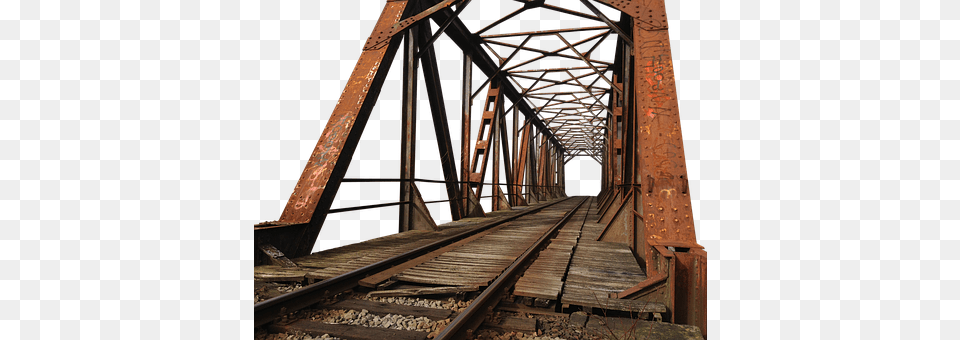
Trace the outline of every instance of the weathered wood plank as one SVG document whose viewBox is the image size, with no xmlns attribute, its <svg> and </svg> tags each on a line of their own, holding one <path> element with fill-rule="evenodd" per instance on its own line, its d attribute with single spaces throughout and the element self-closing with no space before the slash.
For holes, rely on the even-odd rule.
<svg viewBox="0 0 960 340">
<path fill-rule="evenodd" d="M 432 320 L 441 320 L 449 318 L 453 314 L 453 310 L 403 305 L 369 300 L 343 300 L 332 305 L 324 306 L 327 309 L 334 309 L 355 310 L 359 311 L 364 309 L 373 314 L 382 315 L 390 314 L 420 317 L 426 317 Z"/>
<path fill-rule="evenodd" d="M 303 281 L 304 279 L 305 272 L 297 268 L 287 268 L 276 265 L 266 265 L 264 266 L 258 266 L 254 267 L 254 279 L 258 281 L 277 282 L 277 281 L 284 282 L 296 282 Z"/>
<path fill-rule="evenodd" d="M 503 317 L 497 323 L 483 322 L 482 327 L 494 329 L 504 332 L 516 332 L 529 334 L 530 333 L 536 332 L 536 318 L 514 317 Z"/>
<path fill-rule="evenodd" d="M 452 286 L 450 287 L 430 287 L 406 289 L 387 290 L 377 291 L 371 291 L 367 296 L 374 297 L 384 297 L 407 296 L 430 295 L 434 295 L 453 294 L 461 292 L 471 292 L 479 290 L 479 286 Z"/>
<path fill-rule="evenodd" d="M 572 295 L 565 291 L 560 301 L 565 304 L 576 305 L 587 307 L 592 307 L 612 310 L 629 311 L 636 312 L 640 311 L 645 312 L 666 312 L 666 306 L 660 303 L 640 301 L 642 300 L 612 299 L 602 296 L 604 292 L 595 292 L 595 295 L 587 295 L 591 293 L 586 293 L 582 295 Z"/>
<path fill-rule="evenodd" d="M 611 317 L 600 317 L 592 316 L 586 326 L 592 333 L 601 334 L 614 334 L 622 338 L 629 339 L 662 340 L 702 340 L 703 338 L 699 328 L 695 326 L 670 323 Z"/>
<path fill-rule="evenodd" d="M 401 272 L 437 258 L 443 254 L 475 241 L 480 238 L 502 228 L 502 226 L 498 226 L 493 228 L 487 232 L 477 234 L 439 249 L 402 264 L 389 269 L 366 278 L 360 281 L 360 285 L 373 288 L 378 284 Z"/>
<path fill-rule="evenodd" d="M 322 336 L 325 334 L 343 339 L 358 340 L 383 340 L 387 339 L 406 340 L 425 340 L 429 333 L 416 331 L 390 329 L 373 327 L 366 327 L 355 325 L 333 324 L 327 324 L 319 321 L 303 319 L 284 325 L 270 325 L 269 331 L 276 333 L 288 333 L 301 332 L 313 336 Z"/>
<path fill-rule="evenodd" d="M 424 284 L 447 285 L 452 285 L 463 286 L 472 285 L 485 286 L 489 284 L 490 280 L 484 279 L 449 278 L 440 278 L 433 276 L 423 276 L 407 275 L 400 277 L 400 273 L 397 278 L 401 281 Z"/>
</svg>

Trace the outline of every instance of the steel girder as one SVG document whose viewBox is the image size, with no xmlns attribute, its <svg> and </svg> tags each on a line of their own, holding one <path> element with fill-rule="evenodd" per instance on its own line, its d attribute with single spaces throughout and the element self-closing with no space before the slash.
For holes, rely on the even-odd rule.
<svg viewBox="0 0 960 340">
<path fill-rule="evenodd" d="M 612 139 L 605 166 L 607 175 L 613 177 L 607 190 L 605 214 L 601 219 L 607 226 L 599 240 L 628 243 L 644 262 L 649 279 L 622 293 L 618 297 L 661 297 L 671 310 L 673 322 L 698 325 L 706 337 L 706 253 L 696 239 L 680 121 L 678 102 L 664 0 L 639 0 L 631 1 L 597 0 L 624 12 L 620 24 L 632 34 L 632 44 L 620 44 L 619 74 L 625 88 L 622 108 L 615 108 L 611 114 L 614 121 L 608 123 Z M 623 117 L 621 125 L 617 110 Z"/>
</svg>

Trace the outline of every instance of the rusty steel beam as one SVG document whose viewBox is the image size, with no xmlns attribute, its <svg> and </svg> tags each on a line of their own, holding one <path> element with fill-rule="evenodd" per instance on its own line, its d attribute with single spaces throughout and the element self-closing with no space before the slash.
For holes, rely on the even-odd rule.
<svg viewBox="0 0 960 340">
<path fill-rule="evenodd" d="M 472 52 L 468 51 L 464 51 L 463 68 L 463 77 L 461 97 L 462 105 L 462 111 L 461 166 L 461 173 L 462 187 L 460 193 L 462 200 L 462 205 L 463 217 L 481 217 L 486 216 L 479 204 L 479 200 L 478 196 L 473 194 L 470 183 L 472 180 L 470 143 L 471 131 L 471 108 L 472 104 L 471 93 L 472 70 L 473 66 L 472 56 Z"/>
<path fill-rule="evenodd" d="M 522 137 L 518 138 L 520 140 L 515 160 L 514 175 L 515 176 L 514 183 L 519 184 L 517 185 L 524 183 L 525 176 L 525 172 L 527 168 L 530 141 L 531 136 L 530 129 L 531 131 L 530 125 L 525 125 L 522 131 Z M 526 198 L 521 195 L 521 199 Z"/>
<path fill-rule="evenodd" d="M 675 81 L 664 3 L 660 0 L 640 5 L 646 9 L 634 23 L 633 32 L 636 40 L 633 51 L 635 68 L 632 70 L 636 85 L 635 110 L 633 116 L 636 121 L 636 140 L 631 145 L 639 156 L 636 162 L 631 183 L 641 184 L 644 203 L 641 213 L 644 219 L 644 232 L 647 239 L 687 241 L 696 241 L 691 208 L 680 123 Z M 647 249 L 647 255 L 652 254 L 653 249 Z"/>
<path fill-rule="evenodd" d="M 278 221 L 254 227 L 255 242 L 271 244 L 290 257 L 298 257 L 310 254 L 325 218 L 350 162 L 365 125 L 374 106 L 389 68 L 401 41 L 400 37 L 392 36 L 384 43 L 364 49 L 317 144 L 310 157 Z M 410 16 L 413 8 L 406 1 L 393 1 L 386 3 L 369 39 L 378 39 L 380 32 L 388 31 L 402 20 Z M 255 250 L 255 264 L 265 261 L 265 255 Z"/>
<path fill-rule="evenodd" d="M 472 98 L 476 97 L 482 90 L 483 87 L 490 83 L 492 79 L 496 78 L 502 71 L 506 64 L 510 62 L 517 54 L 521 49 L 530 39 L 528 35 L 521 43 L 509 56 L 501 61 L 499 66 L 495 72 L 491 75 L 479 86 L 477 90 L 472 96 Z"/>
<path fill-rule="evenodd" d="M 514 175 L 509 177 L 513 184 L 510 188 L 511 192 L 510 199 L 512 207 L 513 206 L 527 205 L 520 203 L 524 200 L 520 197 L 519 182 L 515 174 L 517 170 L 517 166 L 516 165 L 518 156 L 518 143 L 519 133 L 518 126 L 519 122 L 518 115 L 518 110 L 514 107 L 510 110 L 512 113 L 513 123 L 510 130 L 512 138 L 511 143 L 512 150 L 511 153 L 512 157 L 510 161 L 512 164 L 511 168 L 514 172 Z"/>
<path fill-rule="evenodd" d="M 539 173 L 537 167 L 538 153 L 538 149 L 536 141 L 535 133 L 529 133 L 526 142 L 529 155 L 525 157 L 527 164 L 527 173 L 526 175 L 528 179 L 528 196 L 526 197 L 529 202 L 535 203 L 541 200 L 539 193 L 539 186 L 538 177 Z"/>
<path fill-rule="evenodd" d="M 557 190 L 560 190 L 560 196 L 565 197 L 567 196 L 567 184 L 566 165 L 563 161 L 563 155 L 562 151 L 557 150 Z"/>
<path fill-rule="evenodd" d="M 518 66 L 527 64 L 535 59 L 538 60 L 550 56 L 567 58 L 568 59 L 579 60 L 579 57 L 552 51 L 548 51 L 540 49 L 526 47 L 522 45 L 518 45 L 496 41 L 491 39 L 483 39 L 484 43 L 493 44 L 527 51 L 540 53 L 541 56 L 529 59 L 517 65 L 510 67 L 510 71 Z M 609 33 L 602 33 L 590 38 L 585 39 L 588 41 L 594 38 L 602 36 Z M 607 62 L 599 60 L 592 60 L 590 61 L 603 64 Z M 527 36 L 527 39 L 531 38 L 533 36 Z"/>
<path fill-rule="evenodd" d="M 538 171 L 538 181 L 541 185 L 546 186 L 550 183 L 548 178 L 549 166 L 549 150 L 550 144 L 541 141 L 540 146 L 539 161 L 537 169 Z M 539 190 L 542 195 L 545 191 L 549 190 L 542 187 Z"/>
<path fill-rule="evenodd" d="M 511 183 L 512 171 L 512 164 L 513 160 L 511 151 L 507 123 L 507 112 L 502 106 L 499 113 L 500 115 L 500 126 L 499 130 L 500 134 L 500 141 L 501 145 L 505 171 L 505 174 L 508 178 L 506 183 Z"/>
<path fill-rule="evenodd" d="M 651 279 L 661 277 L 663 281 L 639 283 L 634 291 L 659 291 L 669 305 L 674 321 L 698 326 L 706 337 L 706 253 L 696 241 L 680 123 L 676 88 L 664 0 L 625 1 L 617 0 L 597 0 L 622 11 L 620 24 L 629 29 L 632 45 L 622 39 L 618 42 L 616 80 L 623 83 L 623 97 L 610 99 L 614 106 L 610 118 L 616 120 L 616 113 L 621 112 L 623 126 L 618 121 L 608 122 L 610 136 L 622 138 L 608 142 L 609 154 L 605 174 L 613 176 L 600 222 L 607 223 L 599 240 L 627 243 L 637 254 Z M 615 142 L 622 143 L 622 169 L 617 165 L 620 161 Z M 668 245 L 676 247 L 677 252 L 665 250 Z"/>
<path fill-rule="evenodd" d="M 426 48 L 432 48 L 434 42 L 442 35 L 445 30 L 452 22 L 466 7 L 472 0 L 465 0 L 459 4 L 454 14 L 443 23 L 439 25 L 438 30 L 435 34 L 428 34 L 424 37 L 425 41 L 421 42 L 420 51 L 416 56 L 416 59 L 421 59 L 426 51 Z M 429 24 L 423 24 L 422 29 L 428 32 L 430 31 Z"/>
<path fill-rule="evenodd" d="M 555 35 L 570 48 L 575 54 L 595 72 L 601 78 L 610 85 L 612 89 L 616 90 L 617 92 L 622 93 L 622 90 L 616 86 L 616 85 L 603 75 L 603 73 L 587 58 L 582 54 L 572 45 L 564 38 L 559 34 Z M 573 77 L 569 70 L 565 71 Z"/>
<path fill-rule="evenodd" d="M 481 197 L 485 175 L 490 154 L 490 149 L 493 145 L 491 141 L 495 139 L 499 121 L 499 114 L 496 114 L 502 104 L 501 85 L 499 81 L 492 82 L 484 99 L 483 112 L 473 155 L 473 160 L 470 164 L 468 181 L 471 187 L 476 187 L 476 196 Z"/>
<path fill-rule="evenodd" d="M 514 185 L 511 166 L 512 160 L 510 151 L 505 118 L 505 113 L 501 107 L 499 123 L 500 127 L 499 128 L 500 152 L 502 156 L 504 170 L 504 174 L 506 178 L 507 192 L 510 198 L 514 195 Z M 508 202 L 512 202 L 513 200 L 508 198 Z M 510 206 L 514 206 L 511 203 L 506 203 Z M 499 184 L 497 189 L 500 190 Z"/>
<path fill-rule="evenodd" d="M 413 180 L 415 176 L 416 156 L 416 125 L 418 77 L 418 65 L 416 57 L 418 44 L 418 36 L 417 27 L 415 26 L 404 32 L 403 57 L 401 122 L 400 179 L 400 201 L 413 201 Z M 399 205 L 399 222 L 398 232 L 413 230 L 413 204 Z"/>
<path fill-rule="evenodd" d="M 524 4 L 526 5 L 501 18 L 486 26 L 480 30 L 475 33 L 478 35 L 480 35 L 515 16 L 520 14 L 528 9 L 534 6 L 528 6 L 528 4 Z"/>
<path fill-rule="evenodd" d="M 552 55 L 561 56 L 559 52 L 568 48 L 566 47 L 562 47 L 556 50 L 550 52 L 552 53 L 542 55 L 528 60 L 518 64 L 506 69 L 508 72 L 525 65 Z M 577 46 L 585 43 L 591 40 L 602 37 L 609 34 L 609 31 L 606 31 L 595 35 L 581 40 L 573 44 L 573 46 Z M 610 63 L 597 61 L 596 62 L 608 65 L 609 67 Z"/>
<path fill-rule="evenodd" d="M 618 34 L 623 41 L 632 47 L 632 40 L 630 36 L 621 28 L 611 20 L 607 17 L 588 0 L 581 0 L 581 4 L 582 3 L 592 12 L 597 15 L 598 19 L 602 21 L 608 25 L 614 32 Z"/>
<path fill-rule="evenodd" d="M 491 153 L 493 162 L 492 167 L 492 188 L 491 211 L 495 211 L 502 210 L 500 178 L 500 162 L 501 148 L 498 146 L 501 138 L 501 126 L 503 105 L 499 99 L 502 98 L 498 90 L 493 112 L 494 117 L 490 127 L 489 136 L 487 147 L 488 153 Z M 481 183 L 483 179 L 483 171 L 481 171 Z M 481 125 L 481 135 L 483 132 L 483 128 Z M 484 112 L 485 119 L 487 112 Z M 478 187 L 478 197 L 479 195 L 479 189 Z M 484 167 L 486 162 L 485 157 Z"/>
<path fill-rule="evenodd" d="M 461 100 L 462 107 L 461 126 L 461 178 L 463 182 L 461 188 L 462 204 L 461 208 L 465 215 L 469 210 L 467 194 L 471 189 L 468 183 L 470 180 L 470 158 L 471 160 L 470 146 L 471 128 L 471 86 L 473 65 L 471 52 L 465 51 L 463 54 L 462 77 Z"/>
<path fill-rule="evenodd" d="M 557 33 L 564 33 L 585 31 L 594 30 L 605 30 L 610 28 L 604 26 L 593 26 L 587 27 L 570 28 L 524 32 L 510 33 L 487 35 L 479 36 L 484 39 L 495 38 L 509 37 L 524 36 L 551 35 Z"/>
<path fill-rule="evenodd" d="M 503 137 L 504 141 L 503 146 L 506 153 L 504 160 L 507 171 L 505 173 L 507 178 L 509 201 L 511 206 L 523 206 L 528 205 L 522 196 L 522 175 L 518 177 L 518 172 L 522 173 L 523 169 L 518 169 L 519 151 L 518 139 L 519 137 L 519 132 L 516 128 L 518 124 L 518 117 L 517 110 L 513 109 L 513 124 L 510 130 L 512 131 L 512 142 L 509 146 L 513 148 L 511 152 L 506 142 L 506 127 L 505 122 L 502 130 L 504 135 Z"/>
<path fill-rule="evenodd" d="M 365 43 L 364 50 L 375 49 L 385 46 L 391 39 L 404 32 L 410 27 L 440 10 L 445 9 L 449 11 L 448 7 L 452 6 L 457 0 L 443 0 L 435 3 L 430 7 L 422 11 L 418 11 L 425 5 L 425 1 L 417 0 L 412 3 L 418 12 L 414 14 L 406 16 L 402 21 L 396 21 L 388 26 L 381 27 L 372 34 Z M 406 3 L 406 0 L 394 0 Z"/>
<path fill-rule="evenodd" d="M 420 53 L 424 56 L 420 59 L 431 110 L 438 147 L 451 213 L 451 219 L 460 220 L 464 215 L 461 209 L 461 204 L 458 200 L 461 195 L 457 184 L 458 178 L 456 166 L 454 159 L 450 132 L 435 51 L 433 46 L 422 40 L 431 34 L 429 24 L 423 24 L 421 28 Z"/>
<path fill-rule="evenodd" d="M 445 33 L 458 47 L 466 53 L 470 53 L 473 57 L 473 63 L 488 77 L 493 75 L 499 67 L 499 63 L 495 63 L 481 48 L 481 41 L 479 37 L 471 32 L 462 22 L 459 18 L 454 19 Z M 540 131 L 548 136 L 552 143 L 560 146 L 559 142 L 550 131 L 546 131 L 546 126 L 537 116 L 535 112 L 526 102 L 522 100 L 521 92 L 505 81 L 503 81 L 502 91 L 507 98 L 516 103 L 522 114 Z M 454 13 L 448 9 L 443 9 L 436 12 L 431 18 L 437 23 L 441 23 L 450 18 Z M 436 3 L 436 0 L 422 0 L 428 3 Z M 497 78 L 506 78 L 505 74 L 501 73 Z"/>
<path fill-rule="evenodd" d="M 611 31 L 607 31 L 595 44 L 594 42 L 594 46 L 589 49 L 586 53 L 584 53 L 585 56 L 589 56 L 592 55 L 593 51 L 600 46 L 600 45 L 606 38 L 610 36 Z"/>
<path fill-rule="evenodd" d="M 603 21 L 599 17 L 576 11 L 556 6 L 548 5 L 542 2 L 541 1 L 538 7 L 543 8 L 549 9 L 555 11 L 587 19 L 598 21 Z"/>
</svg>

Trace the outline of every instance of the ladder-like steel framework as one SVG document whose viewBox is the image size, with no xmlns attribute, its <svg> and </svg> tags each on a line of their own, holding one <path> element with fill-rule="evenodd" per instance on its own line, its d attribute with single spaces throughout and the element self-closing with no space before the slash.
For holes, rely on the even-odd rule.
<svg viewBox="0 0 960 340">
<path fill-rule="evenodd" d="M 255 264 L 270 263 L 280 252 L 291 258 L 310 254 L 327 214 L 353 209 L 329 209 L 342 182 L 363 180 L 343 178 L 398 50 L 403 56 L 401 163 L 399 202 L 362 207 L 367 208 L 397 205 L 400 210 L 399 231 L 436 228 L 415 184 L 415 154 L 418 75 L 422 72 L 437 140 L 452 219 L 485 215 L 478 199 L 491 197 L 493 211 L 564 196 L 564 165 L 574 157 L 590 157 L 603 165 L 598 208 L 605 228 L 599 240 L 629 244 L 649 278 L 611 297 L 662 302 L 670 308 L 670 321 L 699 326 L 706 335 L 706 253 L 696 240 L 664 0 L 582 0 L 573 8 L 543 1 L 517 1 L 520 8 L 473 33 L 458 17 L 472 0 L 388 0 L 327 124 L 279 220 L 255 225 Z M 450 38 L 463 52 L 460 169 L 456 166 L 434 43 L 442 34 Z M 487 34 L 492 29 L 524 13 L 535 9 L 562 13 L 595 22 L 597 25 L 525 32 Z M 484 103 L 479 127 L 471 127 L 473 101 Z M 476 91 L 472 87 L 474 66 L 480 70 L 485 81 Z M 616 47 L 607 59 L 600 53 L 605 42 Z M 597 5 L 617 10 L 619 17 L 604 14 Z M 492 179 L 485 183 L 488 166 Z"/>
</svg>

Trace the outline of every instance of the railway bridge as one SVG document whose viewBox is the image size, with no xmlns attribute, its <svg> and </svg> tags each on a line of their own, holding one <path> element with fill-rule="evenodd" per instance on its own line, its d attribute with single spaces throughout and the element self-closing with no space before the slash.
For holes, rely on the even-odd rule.
<svg viewBox="0 0 960 340">
<path fill-rule="evenodd" d="M 358 339 L 449 339 L 482 338 L 494 332 L 519 332 L 563 338 L 591 338 L 633 332 L 649 338 L 706 338 L 706 252 L 696 239 L 664 0 L 512 1 L 515 10 L 480 27 L 468 27 L 459 16 L 473 6 L 484 6 L 484 0 L 387 0 L 321 136 L 279 219 L 254 225 L 257 337 L 278 333 Z M 346 178 L 346 174 L 391 66 L 402 71 L 400 173 L 396 178 Z M 399 209 L 398 233 L 329 250 L 312 252 L 326 217 L 339 212 L 387 207 Z M 417 122 L 419 85 L 425 86 L 444 179 L 416 179 Z M 342 182 L 396 182 L 400 193 L 396 202 L 331 209 Z M 564 165 L 575 157 L 589 157 L 601 165 L 601 191 L 595 196 L 566 196 Z M 461 88 L 442 87 L 435 42 L 449 38 L 462 54 Z M 511 22 L 537 10 L 558 13 L 589 25 L 520 31 Z M 425 183 L 444 183 L 446 200 L 425 201 L 417 185 Z M 453 222 L 437 224 L 427 206 L 448 210 Z M 449 114 L 459 114 L 460 129 L 450 128 Z M 445 98 L 459 98 L 460 108 L 447 107 Z M 453 142 L 453 133 L 459 133 L 459 149 Z M 392 65 L 399 52 L 402 61 Z"/>
</svg>

